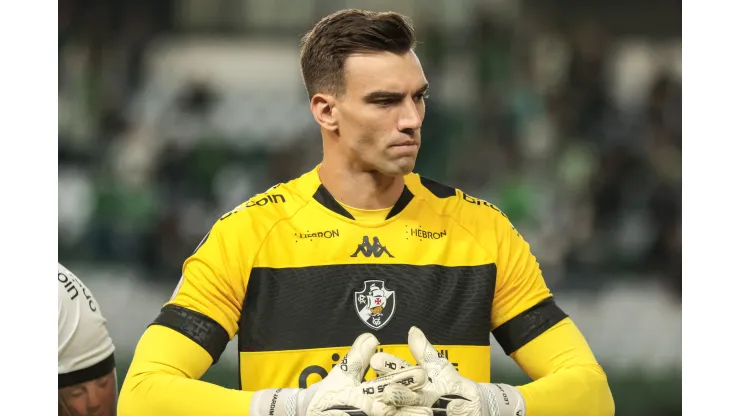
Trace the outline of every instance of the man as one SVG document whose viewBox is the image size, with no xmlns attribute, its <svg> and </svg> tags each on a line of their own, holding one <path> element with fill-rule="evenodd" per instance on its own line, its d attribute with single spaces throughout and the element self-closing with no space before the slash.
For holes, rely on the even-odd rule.
<svg viewBox="0 0 740 416">
<path fill-rule="evenodd" d="M 88 288 L 73 273 L 58 263 L 58 379 L 59 391 L 58 398 L 59 416 L 116 416 L 117 379 L 115 370 L 114 347 L 106 327 L 106 321 L 101 312 L 99 305 Z"/>
<path fill-rule="evenodd" d="M 428 85 L 414 49 L 415 38 L 410 20 L 397 14 L 344 10 L 323 18 L 302 40 L 301 67 L 313 115 L 322 133 L 324 159 L 315 170 L 254 197 L 220 219 L 185 264 L 179 287 L 141 339 L 121 393 L 119 408 L 121 415 L 242 415 L 263 416 L 432 414 L 500 416 L 614 415 L 614 406 L 605 375 L 574 323 L 556 306 L 526 242 L 496 207 L 461 191 L 412 174 L 418 151 Z M 239 391 L 225 389 L 198 380 L 236 334 L 239 339 Z M 490 383 L 490 330 L 505 350 L 535 381 L 522 387 Z M 407 367 L 411 357 L 423 368 Z M 363 383 L 362 375 L 371 363 L 373 368 Z M 382 353 L 371 354 L 380 339 Z"/>
</svg>

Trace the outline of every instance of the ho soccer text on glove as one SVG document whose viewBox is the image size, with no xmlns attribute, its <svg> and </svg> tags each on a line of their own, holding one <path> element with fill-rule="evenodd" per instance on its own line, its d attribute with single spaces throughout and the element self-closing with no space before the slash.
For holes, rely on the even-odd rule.
<svg viewBox="0 0 740 416">
<path fill-rule="evenodd" d="M 418 365 L 427 372 L 428 380 L 419 388 L 414 388 L 411 394 L 416 396 L 414 405 L 400 408 L 395 416 L 443 415 L 454 416 L 525 416 L 525 404 L 521 393 L 513 386 L 502 384 L 477 383 L 460 375 L 453 365 L 437 351 L 418 328 L 412 327 L 409 332 L 408 343 L 410 350 Z M 401 373 L 412 366 L 408 362 L 387 353 L 381 352 L 374 355 L 371 360 L 371 366 L 379 376 L 386 377 Z"/>
<path fill-rule="evenodd" d="M 396 407 L 414 404 L 415 396 L 412 390 L 420 388 L 427 379 L 425 371 L 419 367 L 407 366 L 401 370 L 363 383 L 362 379 L 370 365 L 370 360 L 379 345 L 378 341 L 372 334 L 366 333 L 358 337 L 343 360 L 330 371 L 326 378 L 306 389 L 288 388 L 268 389 L 255 392 L 250 404 L 250 416 L 392 416 L 396 411 Z"/>
</svg>

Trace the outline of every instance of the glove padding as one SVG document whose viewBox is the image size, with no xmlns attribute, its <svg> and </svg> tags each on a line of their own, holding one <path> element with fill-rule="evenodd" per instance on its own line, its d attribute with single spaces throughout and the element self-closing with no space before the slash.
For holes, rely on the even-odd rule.
<svg viewBox="0 0 740 416">
<path fill-rule="evenodd" d="M 399 408 L 394 416 L 430 416 L 434 415 L 465 416 L 525 416 L 525 409 L 523 397 L 515 387 L 503 384 L 478 383 L 460 375 L 453 365 L 437 351 L 418 328 L 412 327 L 409 332 L 408 343 L 411 353 L 419 365 L 426 371 L 429 378 L 420 388 L 414 387 L 405 395 L 415 397 L 416 404 Z M 387 353 L 382 352 L 374 355 L 371 359 L 371 366 L 379 376 L 387 377 L 404 372 L 413 367 L 408 362 Z"/>
<path fill-rule="evenodd" d="M 358 337 L 343 360 L 335 366 L 323 380 L 306 389 L 268 389 L 255 392 L 250 405 L 250 416 L 392 416 L 396 411 L 396 407 L 411 405 L 418 399 L 413 390 L 421 387 L 427 380 L 426 372 L 419 367 L 406 366 L 403 370 L 382 376 L 370 381 L 361 382 L 367 370 L 372 356 L 380 343 L 371 333 L 365 333 Z"/>
</svg>

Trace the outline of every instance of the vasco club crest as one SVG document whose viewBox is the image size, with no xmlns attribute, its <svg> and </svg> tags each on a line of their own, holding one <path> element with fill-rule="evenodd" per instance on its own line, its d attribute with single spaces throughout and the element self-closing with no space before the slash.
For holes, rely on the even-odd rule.
<svg viewBox="0 0 740 416">
<path fill-rule="evenodd" d="M 366 325 L 375 330 L 379 329 L 386 325 L 392 317 L 395 310 L 395 292 L 386 289 L 384 280 L 369 280 L 364 282 L 364 288 L 360 291 L 356 291 L 354 295 L 355 307 L 359 317 Z"/>
</svg>

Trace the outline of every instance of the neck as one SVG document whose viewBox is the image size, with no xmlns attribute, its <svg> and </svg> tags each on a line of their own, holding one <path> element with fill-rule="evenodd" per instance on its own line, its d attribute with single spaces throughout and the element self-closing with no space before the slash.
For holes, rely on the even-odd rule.
<svg viewBox="0 0 740 416">
<path fill-rule="evenodd" d="M 337 201 L 353 208 L 370 210 L 388 208 L 394 205 L 403 191 L 404 181 L 402 176 L 393 177 L 384 175 L 376 171 L 367 171 L 354 166 L 349 162 L 329 157 L 326 153 L 318 172 L 321 182 Z"/>
</svg>

